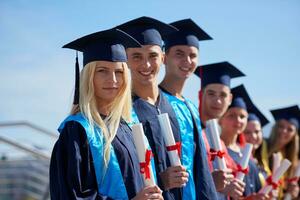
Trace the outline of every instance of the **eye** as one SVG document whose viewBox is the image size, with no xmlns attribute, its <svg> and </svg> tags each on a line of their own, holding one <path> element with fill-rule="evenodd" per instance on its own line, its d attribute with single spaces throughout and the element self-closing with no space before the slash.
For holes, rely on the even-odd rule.
<svg viewBox="0 0 300 200">
<path fill-rule="evenodd" d="M 197 57 L 197 54 L 193 53 L 191 55 L 190 53 L 190 58 L 193 59 Z"/>
<path fill-rule="evenodd" d="M 133 56 L 132 54 L 132 58 L 135 62 L 136 61 L 142 60 L 142 56 L 139 54 L 134 54 Z"/>
<path fill-rule="evenodd" d="M 177 56 L 175 57 L 183 57 L 184 55 L 184 53 L 180 51 L 176 51 L 175 55 Z"/>
<path fill-rule="evenodd" d="M 108 70 L 104 68 L 97 68 L 96 72 L 102 73 L 106 73 Z"/>
<path fill-rule="evenodd" d="M 118 69 L 120 70 L 115 70 L 115 73 L 118 74 L 123 74 L 124 73 L 123 69 Z"/>
</svg>

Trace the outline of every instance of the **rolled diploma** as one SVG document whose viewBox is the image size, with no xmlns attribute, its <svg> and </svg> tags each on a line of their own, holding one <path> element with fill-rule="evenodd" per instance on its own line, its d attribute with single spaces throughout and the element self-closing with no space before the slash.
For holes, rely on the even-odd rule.
<svg viewBox="0 0 300 200">
<path fill-rule="evenodd" d="M 147 143 L 145 142 L 145 138 L 142 124 L 140 123 L 136 124 L 135 123 L 132 127 L 133 138 L 134 142 L 138 155 L 139 162 L 141 163 L 145 162 L 145 154 L 148 147 Z M 142 174 L 143 176 L 144 184 L 147 186 L 151 186 L 155 185 L 155 182 L 153 173 L 151 165 L 151 160 L 149 164 L 150 174 L 150 179 L 146 179 L 145 174 L 146 173 Z"/>
<path fill-rule="evenodd" d="M 174 137 L 169 119 L 168 113 L 164 113 L 159 115 L 158 116 L 159 123 L 161 128 L 164 141 L 167 146 L 171 146 L 176 145 Z M 177 151 L 168 151 L 168 156 L 170 160 L 172 166 L 177 166 L 181 165 L 180 157 L 179 156 Z"/>
<path fill-rule="evenodd" d="M 246 144 L 243 150 L 243 155 L 241 159 L 240 164 L 243 170 L 244 169 L 248 167 L 249 160 L 252 152 L 253 145 L 249 143 L 246 143 Z M 238 172 L 236 176 L 236 178 L 242 181 L 244 178 L 245 174 L 242 172 Z"/>
<path fill-rule="evenodd" d="M 210 143 L 211 148 L 215 150 L 216 151 L 222 151 L 222 148 L 220 138 L 220 134 L 219 132 L 217 119 L 211 119 L 206 122 L 206 134 Z M 218 166 L 219 169 L 223 170 L 223 171 L 227 169 L 226 164 L 224 157 L 222 158 L 216 157 Z"/>
<path fill-rule="evenodd" d="M 280 165 L 281 160 L 281 156 L 280 153 L 273 153 L 273 161 L 272 172 L 275 172 L 276 170 Z"/>
<path fill-rule="evenodd" d="M 294 176 L 294 177 L 298 177 L 299 179 L 300 175 L 300 163 L 298 163 Z M 292 200 L 292 197 L 290 193 L 287 193 L 285 196 L 284 200 Z"/>
<path fill-rule="evenodd" d="M 289 167 L 290 167 L 291 163 L 289 160 L 285 159 L 281 162 L 281 164 L 280 165 L 273 174 L 272 177 L 273 182 L 278 182 L 282 175 L 286 172 Z M 260 193 L 267 194 L 272 190 L 272 186 L 267 184 L 268 185 L 266 185 L 258 192 Z"/>
</svg>

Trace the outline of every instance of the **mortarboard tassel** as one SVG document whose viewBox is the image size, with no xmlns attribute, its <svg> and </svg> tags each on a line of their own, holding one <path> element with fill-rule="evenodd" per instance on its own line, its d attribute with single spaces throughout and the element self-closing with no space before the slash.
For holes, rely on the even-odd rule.
<svg viewBox="0 0 300 200">
<path fill-rule="evenodd" d="M 76 50 L 76 55 L 75 70 L 75 88 L 74 97 L 73 104 L 75 105 L 79 104 L 79 88 L 80 74 L 80 70 L 78 60 L 78 53 Z"/>
</svg>

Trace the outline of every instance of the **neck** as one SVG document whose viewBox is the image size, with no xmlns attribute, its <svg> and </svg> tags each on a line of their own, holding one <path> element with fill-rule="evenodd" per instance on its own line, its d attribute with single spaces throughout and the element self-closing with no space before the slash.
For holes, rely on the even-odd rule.
<svg viewBox="0 0 300 200">
<path fill-rule="evenodd" d="M 226 132 L 222 131 L 221 138 L 224 142 L 226 147 L 227 147 L 233 150 L 239 150 L 239 146 L 237 144 L 237 140 L 238 134 L 230 134 L 232 133 L 227 134 Z"/>
<path fill-rule="evenodd" d="M 109 103 L 105 103 L 101 102 L 102 103 L 97 103 L 97 107 L 98 111 L 101 115 L 108 116 L 110 112 L 109 109 L 109 105 L 108 107 Z"/>
<path fill-rule="evenodd" d="M 153 83 L 145 86 L 138 83 L 133 82 L 133 85 L 132 89 L 134 94 L 143 99 L 151 104 L 155 104 L 158 98 L 159 94 L 159 89 L 156 81 Z"/>
<path fill-rule="evenodd" d="M 160 86 L 172 94 L 172 95 L 182 99 L 182 93 L 185 82 L 186 79 L 176 79 L 173 77 L 171 77 L 169 76 L 167 74 L 161 83 Z"/>
</svg>

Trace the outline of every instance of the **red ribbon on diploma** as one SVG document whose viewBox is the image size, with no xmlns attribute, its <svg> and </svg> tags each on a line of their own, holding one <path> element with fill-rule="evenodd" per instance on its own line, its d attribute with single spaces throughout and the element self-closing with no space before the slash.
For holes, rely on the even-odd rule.
<svg viewBox="0 0 300 200">
<path fill-rule="evenodd" d="M 212 161 L 216 158 L 215 157 L 223 158 L 225 154 L 225 152 L 223 151 L 217 150 L 219 151 L 213 150 L 215 149 L 210 149 L 210 155 L 209 153 L 210 157 L 211 162 Z"/>
<path fill-rule="evenodd" d="M 249 172 L 249 168 L 248 167 L 244 169 L 243 169 L 241 165 L 238 164 L 237 167 L 237 172 L 241 172 L 245 174 L 248 174 Z"/>
<path fill-rule="evenodd" d="M 281 183 L 281 181 L 275 182 L 272 180 L 272 176 L 270 175 L 266 180 L 267 184 L 272 186 L 272 187 L 275 191 L 279 186 Z"/>
<path fill-rule="evenodd" d="M 149 167 L 151 159 L 151 158 L 153 155 L 152 156 L 152 151 L 147 149 L 145 153 L 145 162 L 141 162 L 140 165 L 140 173 L 145 174 L 145 178 L 148 179 L 150 179 L 151 176 L 150 171 L 150 165 Z"/>
<path fill-rule="evenodd" d="M 181 157 L 181 142 L 176 142 L 176 144 L 174 145 L 166 146 L 167 151 L 173 151 L 177 150 L 177 152 L 180 159 Z"/>
<path fill-rule="evenodd" d="M 296 182 L 298 182 L 299 178 L 300 177 L 294 177 L 290 178 L 288 178 L 285 180 L 289 183 Z"/>
</svg>

